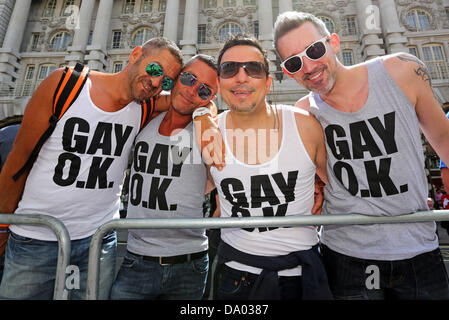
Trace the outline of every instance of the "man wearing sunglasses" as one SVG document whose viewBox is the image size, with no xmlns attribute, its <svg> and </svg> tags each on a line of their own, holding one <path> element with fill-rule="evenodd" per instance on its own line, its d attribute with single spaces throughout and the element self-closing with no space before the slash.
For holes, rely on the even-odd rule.
<svg viewBox="0 0 449 320">
<path fill-rule="evenodd" d="M 12 177 L 26 161 L 39 138 L 48 127 L 48 120 L 52 115 L 52 99 L 64 69 L 57 69 L 35 91 L 25 110 L 23 121 L 12 150 L 0 174 L 0 213 L 45 214 L 59 219 L 67 228 L 71 241 L 71 258 L 69 263 L 77 267 L 79 277 L 69 294 L 69 298 L 84 299 L 85 295 L 89 244 L 91 237 L 99 226 L 119 215 L 119 199 L 124 173 L 133 141 L 140 129 L 141 113 L 140 101 L 158 95 L 162 89 L 170 89 L 170 82 L 175 80 L 182 66 L 182 54 L 175 44 L 163 38 L 154 38 L 132 50 L 129 59 L 129 63 L 121 72 L 113 74 L 91 71 L 84 86 L 72 105 L 57 123 L 54 131 L 42 146 L 32 167 L 15 182 Z M 6 250 L 5 268 L 0 288 L 0 299 L 53 299 L 58 251 L 58 243 L 51 229 L 39 226 L 10 225 L 11 231 Z M 99 299 L 108 299 L 115 273 L 116 239 L 115 232 L 110 232 L 103 241 L 101 265 Z"/>
<path fill-rule="evenodd" d="M 175 82 L 170 98 L 170 106 L 168 111 L 155 116 L 136 138 L 133 161 L 130 176 L 129 204 L 127 218 L 202 218 L 204 197 L 206 190 L 207 170 L 201 159 L 201 153 L 195 142 L 192 114 L 196 115 L 198 109 L 210 104 L 218 89 L 217 70 L 214 58 L 204 55 L 196 55 L 188 61 Z M 127 251 L 111 292 L 111 299 L 131 299 L 198 300 L 203 298 L 209 266 L 208 252 L 208 240 L 204 229 L 137 229 L 129 231 Z"/>
<path fill-rule="evenodd" d="M 304 87 L 312 91 L 309 95 L 299 100 L 296 105 L 312 112 L 321 124 L 326 135 L 328 183 L 325 188 L 324 214 L 346 214 L 355 213 L 373 216 L 394 216 L 427 210 L 428 185 L 424 168 L 424 159 L 420 135 L 420 128 L 444 162 L 449 160 L 449 123 L 432 92 L 430 75 L 425 65 L 415 57 L 404 53 L 394 54 L 381 57 L 350 67 L 343 66 L 338 60 L 339 40 L 337 34 L 330 34 L 323 22 L 311 14 L 296 12 L 285 12 L 278 17 L 274 29 L 274 45 L 282 61 L 281 66 L 286 73 Z M 339 299 L 449 299 L 448 279 L 438 246 L 435 222 L 418 222 L 414 223 L 324 226 L 321 241 L 323 245 L 323 254 L 331 288 L 335 297 Z"/>
<path fill-rule="evenodd" d="M 222 217 L 259 217 L 301 215 L 311 215 L 314 202 L 314 185 L 316 172 L 326 182 L 324 135 L 318 122 L 306 113 L 289 106 L 270 105 L 266 100 L 273 79 L 269 76 L 266 52 L 255 38 L 238 35 L 228 39 L 218 56 L 220 94 L 230 110 L 221 114 L 218 121 L 224 140 L 226 152 L 226 165 L 221 171 L 211 167 L 211 175 L 218 191 Z M 327 283 L 326 275 L 317 250 L 318 236 L 315 226 L 296 226 L 292 227 L 225 228 L 221 230 L 221 242 L 218 249 L 218 262 L 216 274 L 218 286 L 215 297 L 220 300 L 275 299 L 291 300 L 310 299 L 330 299 L 331 295 Z"/>
</svg>

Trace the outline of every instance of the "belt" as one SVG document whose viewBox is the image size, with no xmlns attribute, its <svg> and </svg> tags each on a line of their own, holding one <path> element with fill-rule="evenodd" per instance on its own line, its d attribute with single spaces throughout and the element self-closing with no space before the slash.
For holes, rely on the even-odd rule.
<svg viewBox="0 0 449 320">
<path fill-rule="evenodd" d="M 183 263 L 204 257 L 208 252 L 208 250 L 191 254 L 187 254 L 174 256 L 164 257 L 158 257 L 146 256 L 133 253 L 128 251 L 131 254 L 135 256 L 143 259 L 143 260 L 156 262 L 160 264 L 161 265 L 167 265 Z"/>
</svg>

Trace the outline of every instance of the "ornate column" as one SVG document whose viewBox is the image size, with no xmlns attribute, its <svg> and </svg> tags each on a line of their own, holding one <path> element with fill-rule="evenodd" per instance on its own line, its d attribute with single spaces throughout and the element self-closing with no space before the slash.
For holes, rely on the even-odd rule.
<svg viewBox="0 0 449 320">
<path fill-rule="evenodd" d="M 109 37 L 110 22 L 111 20 L 113 4 L 113 0 L 100 0 L 99 8 L 98 9 L 94 28 L 92 41 L 92 45 L 86 47 L 89 53 L 85 58 L 88 62 L 88 66 L 92 69 L 97 70 L 103 70 L 106 65 L 105 57 L 107 52 L 107 41 Z"/>
<path fill-rule="evenodd" d="M 384 55 L 386 51 L 380 47 L 383 45 L 383 41 L 381 37 L 380 20 L 379 11 L 378 7 L 373 5 L 371 0 L 356 0 L 357 16 L 358 16 L 361 34 L 362 50 L 365 60 L 368 60 L 377 56 Z"/>
<path fill-rule="evenodd" d="M 284 13 L 282 12 L 293 11 L 292 0 L 279 0 L 279 14 Z"/>
<path fill-rule="evenodd" d="M 267 52 L 270 63 L 270 71 L 276 71 L 276 67 L 275 64 L 276 60 L 276 56 L 274 52 L 273 43 L 273 21 L 272 4 L 272 0 L 258 0 L 258 9 L 259 31 L 259 40 Z"/>
<path fill-rule="evenodd" d="M 175 42 L 177 41 L 178 20 L 179 12 L 179 1 L 177 0 L 168 0 L 167 3 L 164 24 L 164 29 L 163 36 Z"/>
<path fill-rule="evenodd" d="M 75 29 L 73 41 L 71 46 L 67 48 L 69 54 L 65 58 L 66 61 L 68 61 L 69 65 L 73 65 L 77 62 L 83 62 L 89 37 L 90 29 L 95 2 L 96 1 L 82 1 L 81 6 L 79 13 L 79 23 L 80 27 L 79 29 Z"/>
<path fill-rule="evenodd" d="M 198 33 L 197 35 L 198 23 L 199 0 L 186 0 L 186 4 L 184 16 L 183 36 L 183 40 L 180 41 L 180 45 L 182 50 L 183 55 L 186 61 L 192 57 L 197 53 L 197 41 Z"/>
<path fill-rule="evenodd" d="M 21 58 L 19 52 L 22 41 L 31 4 L 31 0 L 16 1 L 9 22 L 2 47 L 0 50 L 0 82 L 5 90 L 13 86 L 13 79 L 17 79 L 18 75 L 14 70 L 21 67 L 17 60 Z"/>
<path fill-rule="evenodd" d="M 406 45 L 407 41 L 407 38 L 403 36 L 405 29 L 400 24 L 397 11 L 396 5 L 394 0 L 379 0 L 380 7 L 380 11 L 382 27 L 386 45 L 387 53 L 408 52 Z"/>
</svg>

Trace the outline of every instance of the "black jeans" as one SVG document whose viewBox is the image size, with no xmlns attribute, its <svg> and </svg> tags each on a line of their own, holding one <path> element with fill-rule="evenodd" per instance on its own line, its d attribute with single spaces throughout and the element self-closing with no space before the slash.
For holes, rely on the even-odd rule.
<svg viewBox="0 0 449 320">
<path fill-rule="evenodd" d="M 334 251 L 323 245 L 322 250 L 323 260 L 327 273 L 330 287 L 335 299 L 352 300 L 372 300 L 395 299 L 405 300 L 424 299 L 449 299 L 449 293 L 448 278 L 442 258 L 441 253 L 439 249 L 419 255 L 409 259 L 392 261 L 368 260 L 347 256 Z"/>
</svg>

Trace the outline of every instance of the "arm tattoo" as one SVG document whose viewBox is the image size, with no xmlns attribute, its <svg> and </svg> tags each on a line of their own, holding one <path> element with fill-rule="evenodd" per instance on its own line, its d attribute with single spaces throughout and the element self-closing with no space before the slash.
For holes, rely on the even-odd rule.
<svg viewBox="0 0 449 320">
<path fill-rule="evenodd" d="M 401 54 L 396 57 L 402 61 L 407 62 L 414 62 L 418 64 L 418 68 L 414 69 L 415 74 L 419 77 L 424 81 L 428 82 L 430 86 L 432 86 L 431 77 L 427 67 L 426 66 L 423 62 L 414 56 L 412 55 Z"/>
</svg>

